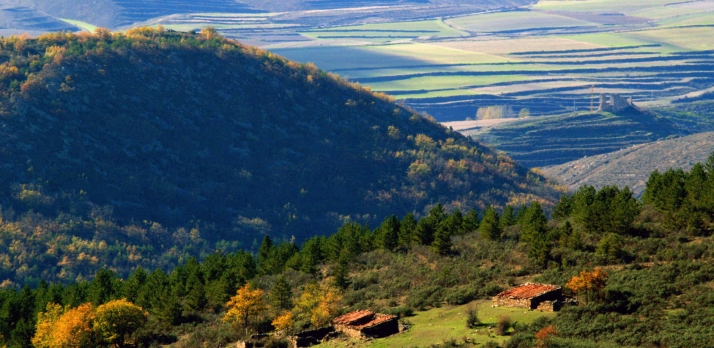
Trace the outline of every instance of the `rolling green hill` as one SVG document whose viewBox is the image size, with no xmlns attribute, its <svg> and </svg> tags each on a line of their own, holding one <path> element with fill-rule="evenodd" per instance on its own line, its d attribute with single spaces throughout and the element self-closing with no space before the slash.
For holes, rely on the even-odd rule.
<svg viewBox="0 0 714 348">
<path fill-rule="evenodd" d="M 333 232 L 346 221 L 354 220 L 376 224 L 389 214 L 422 213 L 439 201 L 451 209 L 519 204 L 534 199 L 550 202 L 557 193 L 548 182 L 510 159 L 389 101 L 388 97 L 348 83 L 313 66 L 297 64 L 267 52 L 226 40 L 210 32 L 195 35 L 141 28 L 118 34 L 53 34 L 32 41 L 15 37 L 0 41 L 0 150 L 3 159 L 0 179 L 2 251 L 11 260 L 0 273 L 2 279 L 21 279 L 43 275 L 46 279 L 73 278 L 105 266 L 122 272 L 140 264 L 164 267 L 217 247 L 226 250 L 253 248 L 266 232 L 285 241 Z M 42 256 L 37 258 L 15 258 L 15 252 Z"/>
<path fill-rule="evenodd" d="M 579 113 L 548 117 L 533 117 L 526 119 L 502 124 L 480 130 L 464 132 L 483 142 L 504 152 L 521 163 L 529 167 L 537 167 L 557 165 L 585 157 L 616 151 L 637 144 L 655 141 L 673 135 L 687 134 L 688 132 L 666 118 L 658 116 L 650 112 L 633 108 L 629 108 L 617 114 L 607 113 Z"/>
</svg>

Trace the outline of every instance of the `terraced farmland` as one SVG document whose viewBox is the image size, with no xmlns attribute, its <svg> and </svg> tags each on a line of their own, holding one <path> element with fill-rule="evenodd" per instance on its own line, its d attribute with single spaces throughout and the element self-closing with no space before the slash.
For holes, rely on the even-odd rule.
<svg viewBox="0 0 714 348">
<path fill-rule="evenodd" d="M 213 26 L 225 35 L 253 45 L 257 45 L 297 61 L 315 63 L 320 67 L 394 96 L 415 108 L 429 113 L 440 121 L 455 121 L 474 117 L 479 106 L 508 105 L 518 109 L 527 108 L 533 116 L 590 110 L 591 93 L 624 93 L 640 106 L 675 102 L 684 98 L 708 98 L 713 89 L 714 19 L 714 0 L 685 1 L 675 0 L 585 0 L 581 1 L 529 0 L 468 0 L 455 5 L 446 1 L 403 0 L 394 2 L 358 0 L 331 2 L 326 1 L 190 0 L 106 0 L 115 25 L 163 25 L 169 29 L 187 31 Z M 70 23 L 89 30 L 95 23 L 61 16 Z M 74 5 L 79 13 L 86 6 Z M 11 0 L 21 4 L 32 0 Z"/>
</svg>

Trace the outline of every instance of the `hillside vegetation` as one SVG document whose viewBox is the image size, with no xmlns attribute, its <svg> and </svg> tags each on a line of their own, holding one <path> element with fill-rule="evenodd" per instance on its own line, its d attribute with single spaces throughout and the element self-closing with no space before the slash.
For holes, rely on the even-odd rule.
<svg viewBox="0 0 714 348">
<path fill-rule="evenodd" d="M 643 198 L 635 200 L 630 189 L 581 187 L 575 194 L 563 196 L 548 219 L 539 203 L 496 211 L 447 212 L 438 204 L 419 220 L 412 215 L 387 217 L 377 229 L 350 222 L 329 237 L 314 237 L 299 246 L 289 242 L 275 243 L 266 235 L 255 256 L 243 251 L 232 253 L 213 252 L 202 263 L 192 258 L 168 273 L 160 269 L 150 271 L 140 268 L 124 279 L 107 270 L 100 270 L 94 279 L 65 285 L 42 282 L 36 287 L 0 289 L 0 343 L 13 347 L 94 347 L 130 343 L 144 347 L 173 343 L 174 347 L 223 347 L 257 332 L 274 333 L 265 346 L 285 347 L 284 334 L 326 325 L 336 315 L 360 308 L 398 315 L 410 331 L 382 340 L 354 342 L 332 341 L 326 346 L 345 345 L 373 346 L 438 344 L 443 347 L 501 346 L 511 348 L 542 347 L 700 347 L 714 340 L 711 285 L 714 280 L 714 241 L 711 236 L 714 225 L 714 155 L 704 164 L 696 164 L 690 171 L 672 170 L 651 173 Z M 542 315 L 524 310 L 484 308 L 482 301 L 462 306 L 475 300 L 486 300 L 506 288 L 529 281 L 562 285 L 566 294 L 578 300 L 555 315 Z M 106 335 L 118 330 L 101 323 L 114 323 L 132 313 L 140 325 L 125 325 L 124 336 Z M 103 315 L 108 307 L 117 309 L 114 318 Z M 82 334 L 68 337 L 74 328 Z"/>
<path fill-rule="evenodd" d="M 296 64 L 264 51 L 221 38 L 209 29 L 197 35 L 142 28 L 119 34 L 99 30 L 96 35 L 52 34 L 33 40 L 15 37 L 0 41 L 0 135 L 3 162 L 0 177 L 0 228 L 2 235 L 0 278 L 15 281 L 72 279 L 93 274 L 102 265 L 124 273 L 138 265 L 164 268 L 217 247 L 226 251 L 255 248 L 266 232 L 282 240 L 298 239 L 331 232 L 348 220 L 377 223 L 388 214 L 424 214 L 430 206 L 442 201 L 449 209 L 494 206 L 533 200 L 552 202 L 556 192 L 545 179 L 476 143 L 357 85 L 352 85 L 309 64 Z"/>
<path fill-rule="evenodd" d="M 529 167 L 537 167 L 557 165 L 586 157 L 620 150 L 638 144 L 650 142 L 674 135 L 687 134 L 686 130 L 680 128 L 668 119 L 645 110 L 630 108 L 616 114 L 609 113 L 589 112 L 574 113 L 550 117 L 532 117 L 514 122 L 500 124 L 480 130 L 465 132 L 482 142 L 504 152 L 521 163 Z"/>
<path fill-rule="evenodd" d="M 688 170 L 697 163 L 706 161 L 707 157 L 714 151 L 714 133 L 708 132 L 678 138 L 663 140 L 637 145 L 614 152 L 580 159 L 555 166 L 542 168 L 543 173 L 574 190 L 583 185 L 590 185 L 600 188 L 608 185 L 627 186 L 638 196 L 643 193 L 649 174 L 656 169 L 663 172 L 672 167 Z"/>
</svg>

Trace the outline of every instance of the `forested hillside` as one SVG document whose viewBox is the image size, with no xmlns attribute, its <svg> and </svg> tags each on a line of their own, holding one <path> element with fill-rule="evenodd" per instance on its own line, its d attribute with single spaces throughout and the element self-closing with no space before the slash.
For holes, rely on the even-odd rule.
<svg viewBox="0 0 714 348">
<path fill-rule="evenodd" d="M 265 347 L 286 347 L 285 334 L 326 325 L 336 315 L 361 308 L 398 315 L 409 328 L 394 339 L 425 329 L 411 324 L 410 317 L 421 311 L 466 304 L 474 300 L 487 300 L 506 288 L 529 281 L 559 285 L 572 300 L 561 312 L 526 323 L 500 318 L 494 332 L 485 323 L 486 318 L 472 311 L 459 313 L 461 320 L 428 337 L 410 336 L 409 346 L 425 346 L 424 340 L 443 342 L 439 347 L 478 347 L 483 336 L 504 343 L 489 342 L 488 347 L 704 347 L 714 340 L 713 321 L 714 241 L 711 236 L 714 225 L 714 156 L 705 164 L 696 164 L 690 171 L 672 170 L 651 173 L 643 199 L 635 199 L 629 189 L 583 187 L 574 194 L 563 196 L 548 219 L 539 203 L 481 211 L 449 212 L 437 204 L 420 220 L 409 213 L 403 217 L 389 216 L 375 229 L 356 223 L 347 223 L 329 237 L 313 237 L 299 247 L 291 242 L 276 243 L 265 236 L 256 254 L 212 252 L 202 263 L 192 258 L 170 271 L 138 269 L 124 279 L 107 270 L 100 270 L 93 279 L 68 285 L 41 283 L 35 288 L 0 290 L 0 343 L 13 347 L 94 347 L 130 343 L 143 347 L 174 343 L 174 347 L 225 347 L 256 332 L 272 334 Z M 469 327 L 469 336 L 453 337 L 455 325 Z M 356 347 L 387 343 L 357 340 Z M 115 309 L 112 318 L 106 315 L 109 308 Z M 332 341 L 344 346 L 343 337 Z"/>
<path fill-rule="evenodd" d="M 2 280 L 36 283 L 39 276 L 53 280 L 91 276 L 99 267 L 106 266 L 123 273 L 139 265 L 167 268 L 188 257 L 219 248 L 226 251 L 255 248 L 266 232 L 283 241 L 328 233 L 348 221 L 379 223 L 387 214 L 422 214 L 439 201 L 449 209 L 494 206 L 537 200 L 553 202 L 556 192 L 548 182 L 512 161 L 407 109 L 391 103 L 390 98 L 348 83 L 311 65 L 296 64 L 269 53 L 222 38 L 212 30 L 191 34 L 141 28 L 122 33 L 53 34 L 34 39 L 14 37 L 0 41 L 0 149 L 3 159 L 0 180 Z"/>
</svg>

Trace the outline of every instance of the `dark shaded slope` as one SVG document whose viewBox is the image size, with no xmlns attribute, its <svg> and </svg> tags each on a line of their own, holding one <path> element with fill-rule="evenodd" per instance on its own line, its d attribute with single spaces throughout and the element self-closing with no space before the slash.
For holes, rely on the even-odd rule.
<svg viewBox="0 0 714 348">
<path fill-rule="evenodd" d="M 489 150 L 362 89 L 357 89 L 309 65 L 298 65 L 268 53 L 217 39 L 207 40 L 183 34 L 161 34 L 146 28 L 100 40 L 94 37 L 57 36 L 55 40 L 27 41 L 21 55 L 39 55 L 38 61 L 22 60 L 19 68 L 28 72 L 0 79 L 3 168 L 0 174 L 0 193 L 19 210 L 32 206 L 46 214 L 75 209 L 77 197 L 97 205 L 111 205 L 119 221 L 152 220 L 171 227 L 201 222 L 211 226 L 209 240 L 237 240 L 249 243 L 259 233 L 271 230 L 273 235 L 304 237 L 329 232 L 348 218 L 377 222 L 390 213 L 421 212 L 430 205 L 440 201 L 452 207 L 480 207 L 525 197 L 550 199 L 554 194 L 509 158 L 494 155 Z M 46 197 L 28 201 L 23 193 L 29 186 Z M 8 40 L 0 60 L 15 55 L 14 44 Z M 61 46 L 47 51 L 48 45 Z"/>
<path fill-rule="evenodd" d="M 634 145 L 654 141 L 672 135 L 678 135 L 687 133 L 668 120 L 648 112 L 630 108 L 617 114 L 603 113 L 581 113 L 550 117 L 532 117 L 526 120 L 504 124 L 473 133 L 473 137 L 502 151 L 526 166 L 533 167 L 556 165 L 585 157 L 619 150 Z"/>
</svg>

